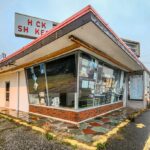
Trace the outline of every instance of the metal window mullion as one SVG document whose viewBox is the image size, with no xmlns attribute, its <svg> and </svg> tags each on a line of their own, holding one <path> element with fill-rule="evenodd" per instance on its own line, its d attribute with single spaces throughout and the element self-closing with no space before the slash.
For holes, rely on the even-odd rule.
<svg viewBox="0 0 150 150">
<path fill-rule="evenodd" d="M 96 90 L 96 85 L 98 83 L 98 69 L 96 70 L 96 79 L 94 83 L 94 98 L 93 98 L 93 107 L 95 106 L 95 90 Z M 95 58 L 92 58 L 95 59 L 95 63 L 97 63 L 97 69 L 99 64 L 98 62 L 98 59 Z M 94 73 L 95 73 L 95 70 L 94 70 Z M 95 68 L 94 68 L 95 69 Z M 97 105 L 96 106 L 97 106 Z"/>
<path fill-rule="evenodd" d="M 46 90 L 47 100 L 48 102 L 47 103 L 49 107 L 50 105 L 49 101 L 50 103 L 49 98 L 48 85 L 48 83 L 46 71 L 46 64 L 44 62 L 44 67 L 45 71 L 44 75 L 45 73 L 45 80 Z"/>
<path fill-rule="evenodd" d="M 75 101 L 74 105 L 75 103 L 74 108 L 76 110 L 78 110 L 79 106 L 79 86 L 80 82 L 79 84 L 80 80 L 79 74 L 80 66 L 80 52 L 78 52 L 77 55 L 77 60 L 76 58 L 77 64 L 77 91 L 75 99 Z"/>
<path fill-rule="evenodd" d="M 124 79 L 124 71 L 121 71 L 120 82 L 120 83 L 119 87 L 122 88 Z"/>
</svg>

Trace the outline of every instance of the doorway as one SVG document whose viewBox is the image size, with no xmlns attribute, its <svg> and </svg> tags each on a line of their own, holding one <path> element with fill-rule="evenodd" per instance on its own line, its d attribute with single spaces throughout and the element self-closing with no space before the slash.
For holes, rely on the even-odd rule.
<svg viewBox="0 0 150 150">
<path fill-rule="evenodd" d="M 10 82 L 5 82 L 5 95 L 6 107 L 9 107 L 10 93 Z"/>
</svg>

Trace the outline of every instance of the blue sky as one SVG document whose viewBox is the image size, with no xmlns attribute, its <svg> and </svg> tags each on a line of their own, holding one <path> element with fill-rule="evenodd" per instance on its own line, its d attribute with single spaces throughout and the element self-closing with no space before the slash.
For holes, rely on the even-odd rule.
<svg viewBox="0 0 150 150">
<path fill-rule="evenodd" d="M 0 20 L 1 18 L 0 25 L 0 52 L 5 51 L 8 55 L 19 49 L 31 41 L 31 40 L 23 38 L 15 37 L 14 32 L 14 16 L 15 12 L 21 13 L 42 18 L 44 19 L 53 20 L 57 22 L 61 22 L 81 9 L 89 4 L 92 5 L 110 26 L 120 37 L 127 38 L 134 40 L 140 41 L 141 45 L 141 60 L 150 70 L 150 45 L 149 47 L 150 39 L 150 1 L 148 0 L 73 0 L 44 0 L 0 0 Z"/>
</svg>

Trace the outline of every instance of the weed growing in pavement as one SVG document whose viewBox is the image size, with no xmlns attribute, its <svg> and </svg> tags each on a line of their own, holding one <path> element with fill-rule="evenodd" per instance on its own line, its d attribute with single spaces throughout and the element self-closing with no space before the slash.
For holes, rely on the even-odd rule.
<svg viewBox="0 0 150 150">
<path fill-rule="evenodd" d="M 47 133 L 46 131 L 45 136 L 47 138 L 48 142 L 49 140 L 53 140 L 53 136 L 48 132 Z"/>
<path fill-rule="evenodd" d="M 72 150 L 76 150 L 78 148 L 77 145 L 72 145 L 71 143 L 62 141 L 61 143 L 64 145 L 69 146 L 70 146 L 74 149 Z"/>
<path fill-rule="evenodd" d="M 122 134 L 118 133 L 119 134 L 114 135 L 114 138 L 120 141 L 123 140 L 124 140 L 124 138 Z"/>
<path fill-rule="evenodd" d="M 134 114 L 130 114 L 128 117 L 128 118 L 131 122 L 135 122 L 135 115 Z"/>
<path fill-rule="evenodd" d="M 97 147 L 97 150 L 106 150 L 107 143 L 98 143 L 96 147 Z"/>
</svg>

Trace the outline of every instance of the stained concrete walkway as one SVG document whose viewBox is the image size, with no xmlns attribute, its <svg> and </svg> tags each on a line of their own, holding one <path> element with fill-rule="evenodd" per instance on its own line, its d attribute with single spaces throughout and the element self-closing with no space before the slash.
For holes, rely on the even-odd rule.
<svg viewBox="0 0 150 150">
<path fill-rule="evenodd" d="M 144 146 L 145 146 L 145 142 L 146 142 L 150 135 L 150 109 L 142 114 L 137 118 L 136 118 L 135 122 L 132 122 L 125 127 L 126 128 L 121 129 L 119 133 L 111 138 L 109 140 L 107 143 L 105 148 L 102 149 L 105 150 L 103 149 L 110 150 L 143 150 Z M 150 149 L 146 149 L 149 150 L 150 150 Z"/>
<path fill-rule="evenodd" d="M 106 133 L 111 130 L 120 123 L 127 118 L 127 116 L 135 111 L 135 110 L 127 108 L 123 108 L 107 114 L 100 117 L 95 118 L 80 124 L 78 126 L 76 125 L 70 124 L 65 122 L 59 121 L 53 119 L 35 115 L 28 113 L 20 111 L 18 112 L 15 110 L 8 109 L 4 108 L 0 108 L 0 113 L 10 116 L 12 116 L 28 122 L 29 123 L 47 130 L 54 133 L 60 137 L 60 136 L 65 137 L 70 137 L 77 140 L 81 142 L 87 143 L 91 143 L 98 139 L 100 135 L 104 135 Z"/>
</svg>

